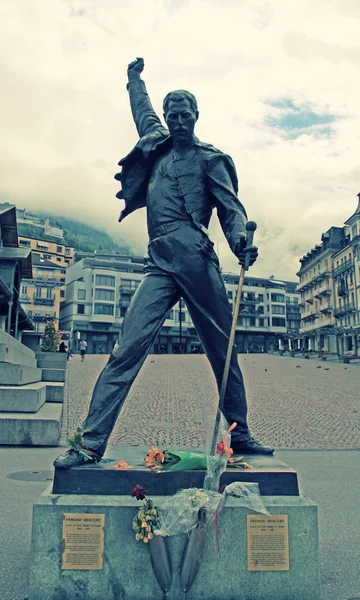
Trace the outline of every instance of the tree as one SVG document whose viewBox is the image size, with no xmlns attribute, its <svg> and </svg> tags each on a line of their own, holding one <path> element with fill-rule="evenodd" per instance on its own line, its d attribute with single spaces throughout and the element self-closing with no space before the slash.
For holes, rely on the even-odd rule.
<svg viewBox="0 0 360 600">
<path fill-rule="evenodd" d="M 44 335 L 42 339 L 41 352 L 57 352 L 60 343 L 62 335 L 59 333 L 57 325 L 54 320 L 50 320 L 46 322 Z"/>
</svg>

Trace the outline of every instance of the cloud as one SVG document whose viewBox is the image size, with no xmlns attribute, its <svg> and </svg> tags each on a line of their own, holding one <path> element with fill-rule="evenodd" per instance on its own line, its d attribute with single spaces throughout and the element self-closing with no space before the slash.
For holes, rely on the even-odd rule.
<svg viewBox="0 0 360 600">
<path fill-rule="evenodd" d="M 0 199 L 31 209 L 53 210 L 105 228 L 116 237 L 127 238 L 137 251 L 146 251 L 146 221 L 144 209 L 130 216 L 119 225 L 116 221 L 123 204 L 114 198 L 119 186 L 113 179 L 118 160 L 136 143 L 137 135 L 132 121 L 125 87 L 127 63 L 137 56 L 144 56 L 146 64 L 144 75 L 154 107 L 161 114 L 162 99 L 170 89 L 187 88 L 196 94 L 201 112 L 196 135 L 229 153 L 237 165 L 241 198 L 250 218 L 258 222 L 256 237 L 260 255 L 252 274 L 294 280 L 299 258 L 320 241 L 321 233 L 333 225 L 340 226 L 355 210 L 360 182 L 358 152 L 360 133 L 360 56 L 358 38 L 360 11 L 356 0 L 341 1 L 279 0 L 226 0 L 134 0 L 130 3 L 92 0 L 58 2 L 17 0 L 0 6 L 0 41 L 2 93 L 0 99 Z M 226 270 L 238 269 L 214 216 L 211 231 Z"/>
</svg>

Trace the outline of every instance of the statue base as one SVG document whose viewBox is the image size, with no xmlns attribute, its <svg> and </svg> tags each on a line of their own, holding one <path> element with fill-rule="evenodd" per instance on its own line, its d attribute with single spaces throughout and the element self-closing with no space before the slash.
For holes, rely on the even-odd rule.
<svg viewBox="0 0 360 600">
<path fill-rule="evenodd" d="M 34 506 L 29 600 L 141 600 L 159 600 L 163 595 L 152 568 L 149 548 L 141 541 L 136 541 L 131 525 L 133 516 L 141 503 L 128 496 L 53 495 L 50 490 L 43 493 Z M 214 525 L 208 530 L 205 553 L 196 578 L 187 596 L 188 600 L 218 600 L 222 598 L 238 600 L 320 600 L 317 507 L 310 499 L 300 496 L 266 496 L 261 498 L 271 515 L 287 515 L 289 527 L 289 571 L 249 571 L 248 566 L 247 531 L 247 515 L 256 516 L 254 512 L 244 507 L 240 499 L 230 498 L 219 516 L 218 526 L 220 554 L 217 548 Z M 76 514 L 105 515 L 103 565 L 101 570 L 62 570 L 62 533 L 64 513 L 69 513 L 76 518 Z M 182 555 L 187 535 L 166 538 L 172 569 L 172 581 L 169 590 L 165 596 L 167 600 L 184 600 L 184 594 L 180 585 L 180 568 Z M 160 503 L 163 497 L 153 497 L 154 503 Z"/>
<path fill-rule="evenodd" d="M 66 471 L 56 470 L 53 489 L 46 490 L 34 505 L 29 600 L 145 600 L 184 600 L 184 594 L 180 579 L 182 556 L 188 538 L 186 534 L 165 538 L 171 564 L 172 580 L 168 592 L 164 595 L 154 573 L 148 544 L 136 540 L 131 521 L 142 503 L 131 497 L 131 491 L 136 484 L 143 486 L 156 505 L 181 488 L 202 486 L 204 471 L 157 473 L 144 468 L 142 462 L 147 449 L 136 448 L 109 448 L 107 455 L 112 461 Z M 259 525 L 257 532 L 261 537 L 254 539 L 255 518 L 264 518 L 245 506 L 243 499 L 229 497 L 218 517 L 217 529 L 213 523 L 207 531 L 204 556 L 193 584 L 186 596 L 190 600 L 218 600 L 222 598 L 239 600 L 320 600 L 317 506 L 310 499 L 299 495 L 296 472 L 274 457 L 249 456 L 244 459 L 254 465 L 255 469 L 246 471 L 232 470 L 223 474 L 223 483 L 229 483 L 235 480 L 259 482 L 263 502 L 270 514 L 265 526 Z M 99 563 L 82 548 L 83 555 L 75 555 L 79 548 L 74 549 L 74 566 L 65 568 L 63 535 L 65 516 L 74 523 L 80 518 L 85 525 L 79 527 L 76 535 L 86 534 L 87 520 L 92 514 L 104 520 L 104 542 Z M 286 541 L 273 530 L 274 515 L 280 515 L 288 537 Z M 127 471 L 113 470 L 114 462 L 125 458 L 135 468 Z M 287 562 L 284 569 L 282 551 L 287 555 Z M 88 560 L 87 566 L 78 566 L 81 561 Z M 76 544 L 80 537 L 74 537 L 71 542 Z"/>
<path fill-rule="evenodd" d="M 55 469 L 53 488 L 53 494 L 119 495 L 129 495 L 136 484 L 141 485 L 147 492 L 149 496 L 156 495 L 174 495 L 179 489 L 202 488 L 206 470 L 182 471 L 154 471 L 144 466 L 144 458 L 148 450 L 147 446 L 117 447 L 108 446 L 103 462 L 67 469 Z M 265 496 L 280 495 L 292 496 L 299 494 L 297 473 L 280 460 L 274 456 L 244 454 L 244 460 L 254 468 L 247 470 L 241 470 L 237 468 L 227 468 L 221 478 L 221 485 L 227 485 L 235 481 L 255 482 L 259 484 L 260 494 Z M 124 458 L 133 469 L 121 471 L 114 469 L 114 465 Z M 183 448 L 193 452 L 200 451 L 195 448 Z"/>
</svg>

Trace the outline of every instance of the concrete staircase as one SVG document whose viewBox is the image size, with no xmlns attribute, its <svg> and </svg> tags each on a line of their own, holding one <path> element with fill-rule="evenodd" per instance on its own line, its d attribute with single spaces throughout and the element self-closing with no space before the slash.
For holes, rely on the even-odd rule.
<svg viewBox="0 0 360 600">
<path fill-rule="evenodd" d="M 3 331 L 0 331 L 0 445 L 57 446 L 60 440 L 67 364 L 66 354 L 58 353 L 35 353 L 20 342 Z"/>
</svg>

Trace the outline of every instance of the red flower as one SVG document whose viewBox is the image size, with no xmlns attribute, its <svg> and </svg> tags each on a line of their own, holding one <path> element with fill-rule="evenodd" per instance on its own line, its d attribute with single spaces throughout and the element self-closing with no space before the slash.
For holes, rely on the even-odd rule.
<svg viewBox="0 0 360 600">
<path fill-rule="evenodd" d="M 138 484 L 133 488 L 132 493 L 132 497 L 136 497 L 137 500 L 142 500 L 145 498 L 146 494 L 146 493 L 143 487 L 142 487 Z"/>
</svg>

